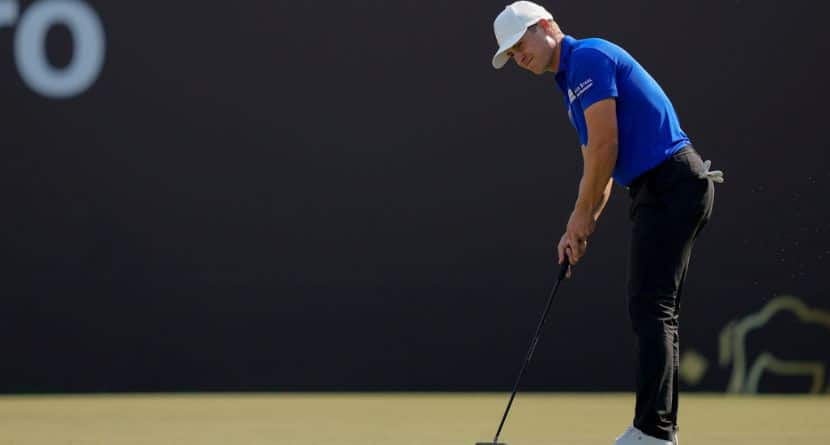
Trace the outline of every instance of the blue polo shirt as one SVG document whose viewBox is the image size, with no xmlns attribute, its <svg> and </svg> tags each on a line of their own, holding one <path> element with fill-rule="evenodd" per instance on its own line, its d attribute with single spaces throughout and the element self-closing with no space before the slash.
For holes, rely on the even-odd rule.
<svg viewBox="0 0 830 445">
<path fill-rule="evenodd" d="M 653 77 L 629 54 L 619 46 L 599 38 L 579 39 L 567 35 L 561 43 L 559 69 L 555 77 L 557 84 L 563 93 L 570 120 L 577 131 L 581 144 L 588 145 L 588 135 L 584 112 L 593 103 L 611 97 L 616 98 L 616 108 L 618 131 L 618 157 L 613 173 L 614 181 L 627 186 L 633 180 L 689 144 L 690 140 L 680 127 L 677 115 L 671 102 Z"/>
</svg>

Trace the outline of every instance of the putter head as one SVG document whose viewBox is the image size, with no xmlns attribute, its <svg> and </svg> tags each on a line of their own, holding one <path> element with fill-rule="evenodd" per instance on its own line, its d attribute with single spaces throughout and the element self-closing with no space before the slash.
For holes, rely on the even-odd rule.
<svg viewBox="0 0 830 445">
<path fill-rule="evenodd" d="M 506 443 L 496 442 L 477 442 L 476 445 L 507 445 Z"/>
</svg>

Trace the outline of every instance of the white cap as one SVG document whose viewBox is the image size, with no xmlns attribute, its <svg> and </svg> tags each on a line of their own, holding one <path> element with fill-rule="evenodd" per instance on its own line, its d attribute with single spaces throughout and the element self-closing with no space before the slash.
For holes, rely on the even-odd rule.
<svg viewBox="0 0 830 445">
<path fill-rule="evenodd" d="M 493 68 L 500 69 L 508 62 L 510 56 L 506 54 L 522 37 L 528 28 L 542 19 L 553 20 L 552 15 L 543 7 L 535 3 L 528 1 L 516 1 L 505 8 L 496 18 L 493 25 L 496 38 L 499 48 L 492 60 Z"/>
</svg>

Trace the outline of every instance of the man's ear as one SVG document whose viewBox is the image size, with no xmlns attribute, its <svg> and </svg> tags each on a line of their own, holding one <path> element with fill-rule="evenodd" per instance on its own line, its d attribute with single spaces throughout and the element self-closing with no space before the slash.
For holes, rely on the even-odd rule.
<svg viewBox="0 0 830 445">
<path fill-rule="evenodd" d="M 555 37 L 556 32 L 556 28 L 554 24 L 553 20 L 544 19 L 540 19 L 537 23 L 538 27 L 542 30 L 543 33 L 548 36 Z M 553 42 L 556 42 L 555 38 Z"/>
</svg>

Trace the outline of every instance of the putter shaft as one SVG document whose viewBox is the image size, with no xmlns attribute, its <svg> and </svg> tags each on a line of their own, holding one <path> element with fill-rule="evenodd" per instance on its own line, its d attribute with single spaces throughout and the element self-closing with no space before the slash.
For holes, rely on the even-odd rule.
<svg viewBox="0 0 830 445">
<path fill-rule="evenodd" d="M 561 282 L 566 275 L 569 265 L 569 258 L 565 256 L 564 261 L 560 267 L 558 277 L 551 291 L 541 318 L 539 322 L 534 336 L 530 344 L 527 355 L 512 389 L 512 393 L 493 441 L 493 444 L 498 444 L 498 439 L 503 427 L 517 392 L 518 387 L 521 380 L 534 353 L 540 337 L 543 326 L 552 305 L 553 300 Z"/>
</svg>

